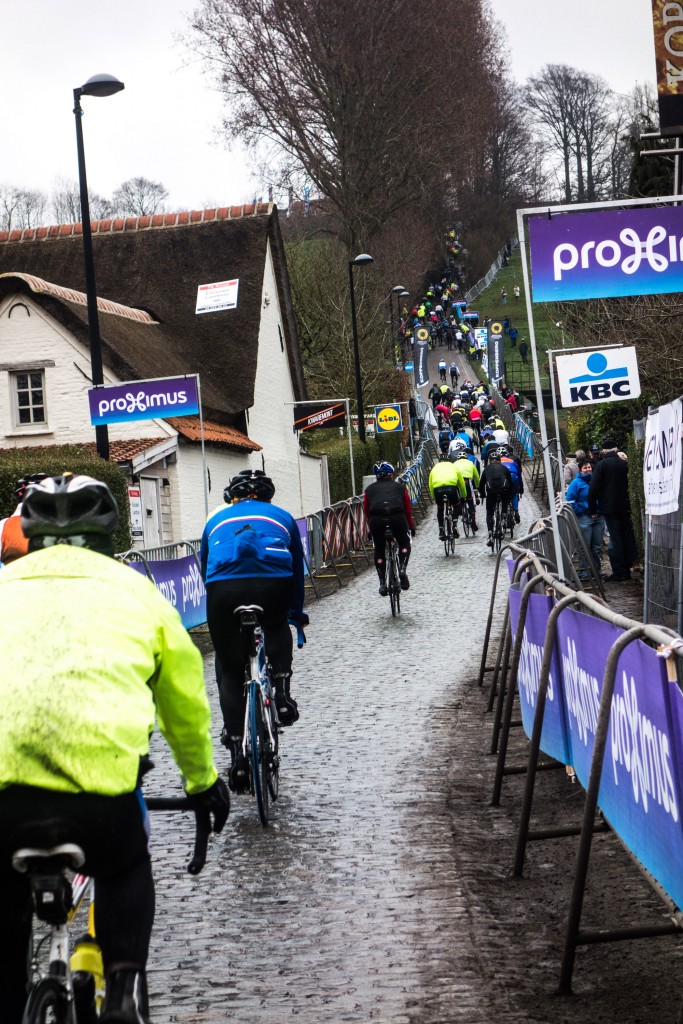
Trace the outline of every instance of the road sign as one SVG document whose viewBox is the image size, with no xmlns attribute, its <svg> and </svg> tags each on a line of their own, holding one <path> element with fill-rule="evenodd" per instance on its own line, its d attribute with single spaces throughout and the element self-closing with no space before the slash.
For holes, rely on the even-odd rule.
<svg viewBox="0 0 683 1024">
<path fill-rule="evenodd" d="M 636 398 L 641 392 L 635 347 L 620 347 L 603 350 L 595 350 L 569 355 L 557 355 L 556 362 L 562 407 L 582 406 L 606 402 Z"/>
<path fill-rule="evenodd" d="M 394 432 L 402 430 L 402 418 L 400 405 L 375 406 L 375 416 L 378 433 L 387 432 Z"/>
</svg>

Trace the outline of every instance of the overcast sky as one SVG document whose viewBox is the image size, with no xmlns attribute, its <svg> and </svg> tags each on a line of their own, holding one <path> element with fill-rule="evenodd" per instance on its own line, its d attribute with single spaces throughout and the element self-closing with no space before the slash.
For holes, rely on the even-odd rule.
<svg viewBox="0 0 683 1024">
<path fill-rule="evenodd" d="M 122 181 L 138 175 L 162 182 L 169 192 L 171 209 L 194 209 L 215 203 L 226 205 L 249 201 L 260 186 L 250 178 L 248 156 L 229 152 L 215 138 L 213 129 L 220 121 L 223 106 L 219 95 L 173 37 L 183 31 L 194 0 L 117 0 L 113 5 L 91 0 L 24 0 L 3 8 L 3 53 L 0 65 L 0 183 L 50 190 L 56 177 L 77 178 L 77 165 L 72 91 L 95 73 L 106 72 L 124 81 L 126 91 L 105 99 L 83 97 L 85 150 L 90 189 L 107 198 Z M 490 0 L 493 11 L 506 28 L 511 71 L 520 82 L 547 63 L 565 63 L 603 76 L 615 90 L 628 93 L 636 82 L 654 81 L 651 0 Z"/>
</svg>

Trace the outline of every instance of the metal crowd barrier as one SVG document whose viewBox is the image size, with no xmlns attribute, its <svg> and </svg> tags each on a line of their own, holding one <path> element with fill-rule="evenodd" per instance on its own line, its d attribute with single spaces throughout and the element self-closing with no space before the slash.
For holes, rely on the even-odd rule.
<svg viewBox="0 0 683 1024">
<path fill-rule="evenodd" d="M 498 753 L 491 804 L 499 805 L 504 776 L 526 775 L 512 874 L 522 876 L 527 842 L 580 836 L 558 989 L 563 994 L 570 994 L 577 947 L 588 944 L 678 934 L 683 930 L 683 915 L 679 907 L 598 808 L 599 796 L 608 741 L 619 658 L 636 638 L 650 642 L 667 661 L 667 677 L 680 690 L 683 677 L 683 639 L 671 629 L 640 623 L 612 611 L 597 598 L 570 587 L 557 577 L 550 559 L 511 541 L 498 553 L 478 681 L 482 687 L 486 673 L 493 672 L 488 710 L 496 699 L 492 753 Z M 540 760 L 543 726 L 560 614 L 571 605 L 622 630 L 612 644 L 605 662 L 599 705 L 596 711 L 593 748 L 581 825 L 530 829 L 530 822 L 537 771 L 563 767 L 563 763 L 552 758 Z M 670 922 L 590 930 L 580 928 L 593 833 L 612 832 L 669 910 Z M 507 751 L 510 728 L 523 723 L 512 721 L 515 696 L 522 695 L 518 675 L 522 663 L 530 598 L 534 591 L 557 599 L 548 616 L 544 642 L 535 693 L 535 705 L 527 764 L 507 765 Z M 500 568 L 506 558 L 515 559 L 510 576 L 521 588 L 517 627 L 512 637 L 509 599 L 506 603 L 502 632 L 493 665 L 487 663 Z M 527 652 L 525 669 L 528 675 L 529 656 Z"/>
</svg>

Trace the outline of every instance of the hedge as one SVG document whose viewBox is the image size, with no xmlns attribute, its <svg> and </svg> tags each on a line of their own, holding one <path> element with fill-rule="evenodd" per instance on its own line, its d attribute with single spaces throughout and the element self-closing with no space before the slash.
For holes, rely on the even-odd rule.
<svg viewBox="0 0 683 1024">
<path fill-rule="evenodd" d="M 348 499 L 352 494 L 348 437 L 336 435 L 331 436 L 332 430 L 315 432 L 307 449 L 314 454 L 327 454 L 331 502 L 334 503 Z M 357 493 L 362 493 L 362 476 L 372 474 L 374 463 L 384 460 L 397 464 L 401 443 L 401 435 L 367 435 L 365 445 L 355 435 L 352 442 L 354 467 Z"/>
<path fill-rule="evenodd" d="M 127 479 L 121 468 L 115 463 L 103 461 L 96 455 L 75 445 L 62 445 L 19 449 L 15 451 L 5 451 L 0 454 L 0 512 L 3 517 L 12 514 L 17 504 L 15 492 L 17 482 L 21 477 L 40 472 L 53 476 L 58 476 L 67 471 L 76 474 L 85 474 L 107 483 L 117 502 L 121 517 L 120 525 L 114 535 L 114 546 L 116 551 L 124 551 L 131 547 L 130 520 L 130 510 Z"/>
</svg>

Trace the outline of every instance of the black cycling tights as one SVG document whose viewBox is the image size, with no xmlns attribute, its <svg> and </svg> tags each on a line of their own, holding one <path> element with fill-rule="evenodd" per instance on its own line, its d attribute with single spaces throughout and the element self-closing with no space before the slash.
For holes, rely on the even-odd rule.
<svg viewBox="0 0 683 1024">
<path fill-rule="evenodd" d="M 86 863 L 80 870 L 95 879 L 95 910 L 97 939 L 102 950 L 105 970 L 117 964 L 135 965 L 145 968 L 154 916 L 154 891 L 145 814 L 136 792 L 112 797 L 90 794 L 61 793 L 25 786 L 12 786 L 0 791 L 0 906 L 2 910 L 2 927 L 0 931 L 0 985 L 3 1024 L 20 1024 L 26 999 L 26 965 L 31 916 L 29 883 L 26 877 L 17 873 L 11 866 L 11 855 L 22 846 L 48 847 L 65 842 L 76 843 L 85 851 Z"/>
<path fill-rule="evenodd" d="M 245 708 L 244 671 L 248 656 L 248 648 L 240 629 L 240 622 L 234 611 L 240 605 L 257 604 L 263 609 L 262 621 L 268 659 L 274 672 L 291 673 L 293 649 L 292 633 L 288 623 L 288 612 L 293 606 L 295 598 L 295 586 L 293 577 L 265 577 L 261 578 L 243 578 L 212 582 L 207 585 L 207 620 L 218 663 L 216 667 L 221 709 L 228 736 L 242 736 Z"/>
</svg>

